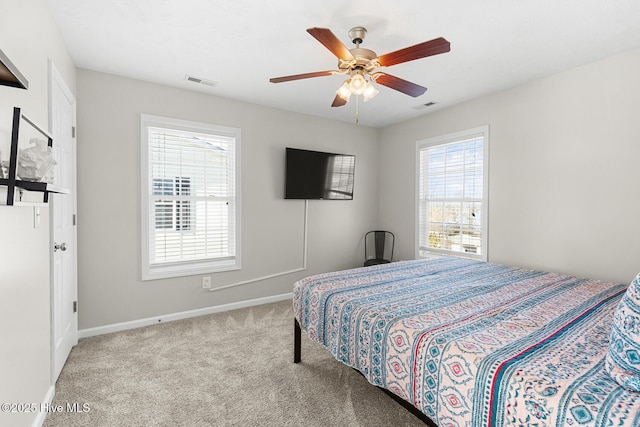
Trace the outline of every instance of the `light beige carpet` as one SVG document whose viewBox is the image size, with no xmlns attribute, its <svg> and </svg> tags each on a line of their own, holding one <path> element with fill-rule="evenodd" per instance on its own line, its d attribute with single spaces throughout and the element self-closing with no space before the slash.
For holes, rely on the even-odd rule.
<svg viewBox="0 0 640 427">
<path fill-rule="evenodd" d="M 77 408 L 89 411 L 49 413 L 44 426 L 365 426 L 425 426 L 419 420 L 350 368 L 336 361 L 324 347 L 309 340 L 303 333 L 301 364 L 293 364 L 293 317 L 290 300 L 265 305 L 166 323 L 138 329 L 83 339 L 74 347 L 57 383 L 53 405 L 78 404 Z"/>
</svg>

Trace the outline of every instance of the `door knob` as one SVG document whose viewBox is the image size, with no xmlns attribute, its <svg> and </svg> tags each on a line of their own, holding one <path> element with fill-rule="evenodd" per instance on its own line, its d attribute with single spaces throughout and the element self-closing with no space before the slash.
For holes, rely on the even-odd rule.
<svg viewBox="0 0 640 427">
<path fill-rule="evenodd" d="M 67 242 L 64 242 L 60 244 L 54 242 L 54 252 L 59 250 L 63 251 L 63 252 L 67 250 L 66 243 Z"/>
</svg>

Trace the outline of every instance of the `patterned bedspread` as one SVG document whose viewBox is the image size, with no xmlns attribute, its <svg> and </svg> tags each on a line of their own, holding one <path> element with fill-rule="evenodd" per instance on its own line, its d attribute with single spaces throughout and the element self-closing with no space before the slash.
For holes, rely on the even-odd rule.
<svg viewBox="0 0 640 427">
<path fill-rule="evenodd" d="M 360 371 L 372 384 L 386 388 L 414 405 L 441 426 L 640 426 L 640 394 L 624 390 L 603 370 L 614 311 L 628 285 L 590 280 L 450 257 L 429 260 L 408 261 L 317 275 L 300 280 L 294 284 L 294 315 L 310 338 L 321 343 L 340 361 Z"/>
</svg>

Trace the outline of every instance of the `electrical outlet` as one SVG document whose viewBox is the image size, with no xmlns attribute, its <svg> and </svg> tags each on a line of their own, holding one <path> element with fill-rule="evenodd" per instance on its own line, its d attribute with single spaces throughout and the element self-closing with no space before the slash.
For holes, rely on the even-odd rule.
<svg viewBox="0 0 640 427">
<path fill-rule="evenodd" d="M 202 277 L 202 289 L 208 290 L 211 289 L 211 277 L 209 276 L 204 276 L 206 277 Z"/>
</svg>

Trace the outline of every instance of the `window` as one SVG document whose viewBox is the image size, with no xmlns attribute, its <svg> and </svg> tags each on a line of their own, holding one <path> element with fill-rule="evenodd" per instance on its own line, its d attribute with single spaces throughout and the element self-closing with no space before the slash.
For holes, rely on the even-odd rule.
<svg viewBox="0 0 640 427">
<path fill-rule="evenodd" d="M 417 142 L 418 177 L 417 194 L 418 241 L 417 256 L 420 257 L 432 252 L 444 254 L 455 254 L 487 261 L 487 208 L 488 168 L 488 126 L 482 127 Z"/>
<path fill-rule="evenodd" d="M 207 124 L 147 115 L 141 115 L 142 157 L 141 195 L 142 199 L 142 279 L 146 280 L 236 269 L 240 268 L 239 244 L 240 240 L 239 172 L 240 130 Z"/>
</svg>

